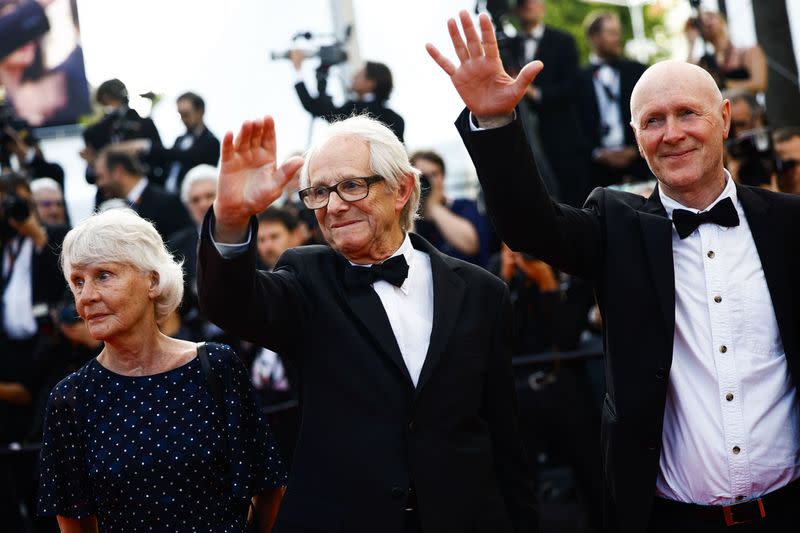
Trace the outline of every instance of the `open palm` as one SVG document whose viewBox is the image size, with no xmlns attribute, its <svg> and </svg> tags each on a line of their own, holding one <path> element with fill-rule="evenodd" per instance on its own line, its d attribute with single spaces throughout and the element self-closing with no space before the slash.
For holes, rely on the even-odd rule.
<svg viewBox="0 0 800 533">
<path fill-rule="evenodd" d="M 249 217 L 258 214 L 279 198 L 285 185 L 302 165 L 303 161 L 299 156 L 291 158 L 278 167 L 276 163 L 276 140 L 274 120 L 268 116 L 262 119 L 244 122 L 234 141 L 231 131 L 227 133 L 223 140 L 221 152 L 221 164 L 217 197 L 215 201 L 215 214 L 218 220 L 224 223 L 240 225 L 246 224 Z"/>
<path fill-rule="evenodd" d="M 479 36 L 468 12 L 464 10 L 458 13 L 467 43 L 462 38 L 455 20 L 449 19 L 447 25 L 453 45 L 460 62 L 458 67 L 440 53 L 438 49 L 430 43 L 426 47 L 430 55 L 450 77 L 452 82 L 465 104 L 476 117 L 498 117 L 510 114 L 524 95 L 527 88 L 544 65 L 538 60 L 526 65 L 515 79 L 505 72 L 500 57 L 493 26 L 487 15 L 482 13 L 478 18 L 481 32 Z"/>
</svg>

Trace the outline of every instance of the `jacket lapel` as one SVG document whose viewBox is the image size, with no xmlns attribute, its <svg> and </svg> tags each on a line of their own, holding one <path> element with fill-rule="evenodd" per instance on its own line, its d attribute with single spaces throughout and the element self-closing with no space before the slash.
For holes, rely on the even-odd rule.
<svg viewBox="0 0 800 533">
<path fill-rule="evenodd" d="M 375 347 L 396 366 L 410 386 L 414 386 L 400 350 L 386 312 L 380 299 L 372 287 L 363 287 L 351 288 L 344 285 L 344 270 L 347 265 L 347 260 L 339 254 L 339 273 L 338 277 L 341 296 L 354 316 L 355 321 L 364 337 L 370 340 Z"/>
<path fill-rule="evenodd" d="M 771 298 L 785 352 L 789 354 L 795 353 L 795 337 L 798 332 L 792 331 L 793 318 L 789 287 L 789 275 L 784 255 L 785 227 L 776 219 L 767 202 L 748 188 L 737 184 L 737 194 L 745 213 L 759 256 Z M 796 358 L 787 357 L 787 361 L 791 364 Z M 798 375 L 797 368 L 793 375 Z"/>
<path fill-rule="evenodd" d="M 672 251 L 672 223 L 668 217 L 659 196 L 657 185 L 653 192 L 644 205 L 638 212 L 648 264 L 656 291 L 666 330 L 667 338 L 671 340 L 674 336 L 675 320 L 675 302 L 674 265 Z"/>
<path fill-rule="evenodd" d="M 411 239 L 414 247 L 428 254 L 430 258 L 433 287 L 433 319 L 431 335 L 429 346 L 414 395 L 418 396 L 422 388 L 432 375 L 442 356 L 444 350 L 456 324 L 465 290 L 465 283 L 446 262 L 444 256 L 424 239 L 415 234 L 411 234 Z"/>
</svg>

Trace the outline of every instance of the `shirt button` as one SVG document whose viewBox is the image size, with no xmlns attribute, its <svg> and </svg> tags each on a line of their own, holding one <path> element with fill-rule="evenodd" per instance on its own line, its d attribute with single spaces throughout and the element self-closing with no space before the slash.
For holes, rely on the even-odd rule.
<svg viewBox="0 0 800 533">
<path fill-rule="evenodd" d="M 714 297 L 714 301 L 717 303 L 720 303 L 722 301 L 722 297 L 718 295 Z"/>
<path fill-rule="evenodd" d="M 713 259 L 715 256 L 715 252 L 713 251 L 708 251 L 707 253 L 707 257 L 711 259 Z"/>
<path fill-rule="evenodd" d="M 736 446 L 735 445 L 732 449 L 732 452 L 735 454 L 739 454 L 740 450 L 741 451 L 740 447 Z"/>
<path fill-rule="evenodd" d="M 727 393 L 725 397 L 727 401 L 731 402 L 734 398 L 734 395 L 731 393 Z"/>
<path fill-rule="evenodd" d="M 721 345 L 723 346 L 720 346 L 719 351 L 722 353 L 726 353 L 727 351 L 727 347 L 725 345 Z"/>
<path fill-rule="evenodd" d="M 736 501 L 740 501 L 744 500 L 745 496 L 743 495 L 737 495 L 735 498 Z"/>
<path fill-rule="evenodd" d="M 661 380 L 664 378 L 665 374 L 665 372 L 663 368 L 658 368 L 655 373 L 655 376 L 657 380 Z"/>
</svg>

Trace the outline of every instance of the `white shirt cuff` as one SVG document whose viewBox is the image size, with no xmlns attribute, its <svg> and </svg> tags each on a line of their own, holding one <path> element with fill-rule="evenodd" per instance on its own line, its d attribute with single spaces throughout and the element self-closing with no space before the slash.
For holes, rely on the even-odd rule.
<svg viewBox="0 0 800 533">
<path fill-rule="evenodd" d="M 247 251 L 252 236 L 250 227 L 248 230 L 246 242 L 240 243 L 218 243 L 214 240 L 212 231 L 209 231 L 212 244 L 213 244 L 222 258 L 227 259 L 231 259 L 241 255 Z"/>
<path fill-rule="evenodd" d="M 477 121 L 471 111 L 469 114 L 469 122 L 471 131 L 482 131 L 490 129 L 495 129 L 507 125 L 516 120 L 516 110 L 514 110 L 510 118 L 506 117 L 505 116 L 505 120 L 500 119 L 486 127 L 482 127 L 477 125 Z"/>
</svg>

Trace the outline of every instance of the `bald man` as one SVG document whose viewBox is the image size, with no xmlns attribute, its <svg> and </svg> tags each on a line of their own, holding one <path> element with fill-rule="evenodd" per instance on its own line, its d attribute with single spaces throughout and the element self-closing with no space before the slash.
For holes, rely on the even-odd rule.
<svg viewBox="0 0 800 533">
<path fill-rule="evenodd" d="M 514 79 L 503 72 L 491 23 L 483 14 L 477 30 L 466 11 L 459 15 L 465 40 L 454 19 L 447 22 L 460 65 L 453 64 L 430 44 L 427 50 L 452 81 L 467 107 L 456 123 L 481 179 L 489 212 L 502 239 L 514 250 L 530 253 L 563 270 L 593 281 L 603 320 L 607 391 L 603 405 L 602 451 L 610 526 L 623 533 L 717 531 L 792 531 L 797 526 L 791 512 L 800 496 L 800 411 L 797 391 L 800 375 L 800 198 L 735 184 L 723 166 L 723 143 L 730 129 L 730 103 L 721 96 L 712 78 L 699 67 L 671 60 L 650 67 L 632 91 L 631 122 L 640 152 L 659 181 L 649 198 L 601 188 L 592 192 L 582 210 L 553 202 L 543 186 L 514 109 L 543 64 L 533 61 Z"/>
</svg>

